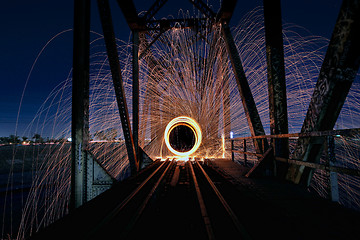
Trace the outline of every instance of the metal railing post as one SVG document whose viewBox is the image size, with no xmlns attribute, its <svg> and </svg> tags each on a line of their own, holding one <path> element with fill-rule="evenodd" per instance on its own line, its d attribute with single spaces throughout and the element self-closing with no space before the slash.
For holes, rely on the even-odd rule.
<svg viewBox="0 0 360 240">
<path fill-rule="evenodd" d="M 231 158 L 234 163 L 234 151 L 233 153 L 234 147 L 234 140 L 231 140 Z"/>
<path fill-rule="evenodd" d="M 248 165 L 247 164 L 247 156 L 246 152 L 247 150 L 246 139 L 243 140 L 243 144 L 244 158 L 244 166 Z"/>
</svg>

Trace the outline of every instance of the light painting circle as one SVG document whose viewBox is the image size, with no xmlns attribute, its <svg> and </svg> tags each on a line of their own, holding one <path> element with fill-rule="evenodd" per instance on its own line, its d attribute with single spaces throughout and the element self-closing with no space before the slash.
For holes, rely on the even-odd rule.
<svg viewBox="0 0 360 240">
<path fill-rule="evenodd" d="M 171 120 L 166 127 L 164 134 L 165 143 L 167 147 L 171 152 L 177 156 L 186 157 L 184 156 L 189 156 L 194 153 L 198 149 L 200 145 L 202 140 L 202 136 L 201 129 L 198 123 L 193 119 L 189 117 L 185 116 L 180 116 Z M 183 152 L 175 150 L 171 145 L 169 140 L 170 134 L 174 128 L 175 128 L 182 125 L 189 127 L 193 132 L 195 139 L 195 141 L 193 147 L 188 151 Z"/>
</svg>

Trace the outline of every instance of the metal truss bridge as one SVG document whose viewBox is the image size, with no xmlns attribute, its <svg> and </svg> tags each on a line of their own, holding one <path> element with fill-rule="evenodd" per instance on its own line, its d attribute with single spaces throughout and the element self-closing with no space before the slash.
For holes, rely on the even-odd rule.
<svg viewBox="0 0 360 240">
<path fill-rule="evenodd" d="M 81 239 L 128 239 L 153 238 L 179 239 L 188 238 L 211 239 L 261 239 L 272 237 L 279 239 L 357 239 L 360 234 L 360 220 L 359 213 L 344 208 L 336 203 L 337 191 L 336 183 L 331 185 L 332 198 L 335 202 L 317 197 L 305 190 L 313 175 L 314 169 L 321 169 L 329 172 L 329 181 L 336 181 L 336 172 L 360 177 L 359 170 L 334 165 L 334 139 L 337 135 L 352 136 L 359 133 L 359 129 L 333 130 L 335 123 L 359 68 L 360 60 L 360 34 L 360 0 L 344 0 L 320 72 L 300 134 L 288 134 L 288 125 L 280 1 L 264 0 L 265 39 L 267 52 L 270 124 L 271 136 L 265 134 L 229 25 L 237 0 L 223 0 L 220 10 L 216 14 L 201 0 L 189 0 L 202 13 L 203 18 L 160 20 L 152 19 L 167 0 L 157 0 L 143 16 L 139 17 L 133 1 L 117 0 L 118 4 L 132 32 L 133 40 L 133 70 L 132 125 L 128 112 L 109 4 L 108 0 L 97 1 L 125 142 L 132 176 L 121 182 L 115 181 L 88 150 L 89 140 L 89 78 L 90 0 L 75 0 L 72 126 L 72 172 L 70 214 L 32 235 L 32 239 L 76 238 Z M 232 159 L 202 159 L 192 158 L 186 162 L 172 159 L 150 161 L 145 152 L 139 145 L 139 59 L 145 54 L 164 32 L 176 28 L 191 28 L 199 34 L 214 24 L 219 24 L 248 123 L 251 137 L 227 139 L 231 144 Z M 142 36 L 151 32 L 153 42 L 141 42 Z M 148 64 L 155 71 L 159 60 L 154 56 Z M 328 161 L 325 165 L 319 161 L 326 148 Z M 248 156 L 255 156 L 257 160 L 250 165 Z M 241 165 L 235 158 L 242 155 Z M 142 43 L 143 53 L 138 49 Z M 290 158 L 290 148 L 293 153 Z"/>
</svg>

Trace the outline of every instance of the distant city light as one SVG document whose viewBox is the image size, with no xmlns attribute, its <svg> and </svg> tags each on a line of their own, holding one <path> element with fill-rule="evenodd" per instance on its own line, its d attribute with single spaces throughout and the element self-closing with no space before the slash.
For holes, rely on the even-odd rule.
<svg viewBox="0 0 360 240">
<path fill-rule="evenodd" d="M 72 141 L 72 138 L 70 137 L 66 140 L 70 142 Z"/>
<path fill-rule="evenodd" d="M 233 133 L 234 132 L 230 131 L 230 138 L 233 138 Z"/>
</svg>

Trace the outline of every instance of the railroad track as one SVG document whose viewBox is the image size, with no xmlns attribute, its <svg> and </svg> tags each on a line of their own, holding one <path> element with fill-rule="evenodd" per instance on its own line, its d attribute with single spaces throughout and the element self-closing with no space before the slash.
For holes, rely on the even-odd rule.
<svg viewBox="0 0 360 240">
<path fill-rule="evenodd" d="M 108 192 L 104 199 L 100 198 L 93 203 L 89 202 L 89 206 L 85 206 L 58 223 L 33 236 L 33 239 L 62 239 L 70 236 L 79 239 L 142 239 L 146 238 L 171 239 L 249 239 L 249 235 L 231 206 L 226 199 L 230 199 L 234 195 L 233 188 L 227 189 L 223 187 L 230 183 L 224 183 L 225 179 L 213 169 L 208 167 L 205 163 L 196 160 L 190 161 L 175 161 L 175 159 L 168 159 L 164 161 L 157 161 L 149 168 L 123 185 L 115 188 Z"/>
<path fill-rule="evenodd" d="M 167 160 L 162 162 L 146 179 L 140 183 L 136 189 L 134 190 L 122 201 L 103 219 L 99 223 L 95 228 L 86 235 L 85 239 L 104 239 L 104 236 L 110 237 L 114 237 L 113 230 L 117 230 L 116 238 L 123 239 L 131 238 L 129 234 L 133 230 L 136 223 L 138 221 L 149 201 L 159 186 L 168 171 L 175 161 L 171 161 Z"/>
<path fill-rule="evenodd" d="M 87 234 L 86 238 L 95 239 L 114 236 L 115 232 L 119 239 L 139 239 L 145 237 L 168 238 L 174 238 L 195 237 L 199 239 L 251 239 L 245 229 L 217 186 L 218 182 L 214 182 L 212 178 L 219 180 L 212 171 L 209 175 L 199 161 L 174 161 L 166 160 L 159 165 L 147 178 L 138 185 L 136 189 L 123 200 L 91 231 Z"/>
<path fill-rule="evenodd" d="M 216 185 L 209 175 L 197 160 L 193 163 L 189 162 L 189 166 L 191 170 L 194 186 L 196 191 L 201 213 L 206 230 L 208 239 L 251 239 L 244 226 L 239 220 L 237 216 Z"/>
</svg>

